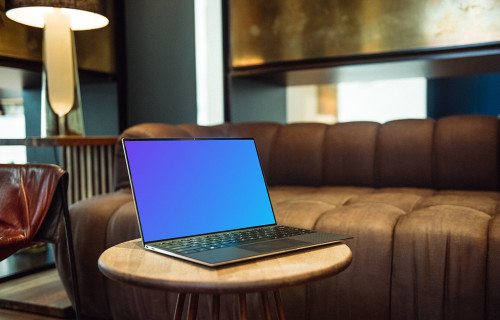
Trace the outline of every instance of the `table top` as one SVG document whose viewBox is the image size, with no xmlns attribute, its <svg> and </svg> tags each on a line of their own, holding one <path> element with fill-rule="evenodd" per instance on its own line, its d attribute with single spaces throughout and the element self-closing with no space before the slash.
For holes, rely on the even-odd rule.
<svg viewBox="0 0 500 320">
<path fill-rule="evenodd" d="M 116 245 L 103 252 L 98 261 L 99 268 L 104 275 L 113 280 L 141 287 L 169 291 L 188 293 L 237 293 L 273 290 L 307 283 L 336 275 L 348 267 L 352 260 L 352 253 L 347 245 L 340 243 L 284 254 L 213 268 L 207 267 L 145 250 L 140 239 L 136 239 Z"/>
</svg>

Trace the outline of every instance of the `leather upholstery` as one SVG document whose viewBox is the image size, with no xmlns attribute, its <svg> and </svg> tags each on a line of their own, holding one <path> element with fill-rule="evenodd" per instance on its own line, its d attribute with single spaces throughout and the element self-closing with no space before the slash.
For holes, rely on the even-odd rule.
<svg viewBox="0 0 500 320">
<path fill-rule="evenodd" d="M 0 260 L 3 260 L 20 249 L 33 244 L 32 242 L 43 223 L 51 205 L 53 197 L 60 180 L 67 173 L 62 169 L 56 166 L 52 166 L 34 165 L 14 165 L 0 164 Z M 39 239 L 43 236 L 38 235 Z"/>
<path fill-rule="evenodd" d="M 334 278 L 312 284 L 283 291 L 283 301 L 288 319 L 500 319 L 500 239 L 499 120 L 491 116 L 464 115 L 439 119 L 401 120 L 380 124 L 372 122 L 355 122 L 332 125 L 307 123 L 282 125 L 275 123 L 238 123 L 207 127 L 191 125 L 143 124 L 127 129 L 121 137 L 255 137 L 277 219 L 281 223 L 352 235 L 354 239 L 346 241 L 353 252 L 353 262 L 349 268 Z M 134 288 L 116 283 L 104 278 L 97 269 L 97 260 L 101 252 L 113 245 L 139 236 L 121 144 L 116 145 L 116 191 L 77 203 L 71 209 L 81 287 L 83 312 L 89 316 L 120 319 L 158 319 L 171 316 L 174 294 Z M 224 297 L 221 314 L 230 319 L 234 313 L 233 297 Z M 252 320 L 260 308 L 256 296 L 249 302 Z M 199 315 L 210 308 L 209 299 L 202 296 Z"/>
</svg>

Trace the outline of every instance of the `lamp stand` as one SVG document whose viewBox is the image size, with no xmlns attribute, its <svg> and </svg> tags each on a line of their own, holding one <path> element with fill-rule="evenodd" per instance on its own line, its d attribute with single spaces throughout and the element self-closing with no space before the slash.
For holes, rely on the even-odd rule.
<svg viewBox="0 0 500 320">
<path fill-rule="evenodd" d="M 53 12 L 45 15 L 45 23 L 43 43 L 43 65 L 42 88 L 42 125 L 41 136 L 68 135 L 84 135 L 83 115 L 81 106 L 80 89 L 79 84 L 77 63 L 73 33 L 70 26 L 70 17 L 61 13 L 59 9 Z"/>
</svg>

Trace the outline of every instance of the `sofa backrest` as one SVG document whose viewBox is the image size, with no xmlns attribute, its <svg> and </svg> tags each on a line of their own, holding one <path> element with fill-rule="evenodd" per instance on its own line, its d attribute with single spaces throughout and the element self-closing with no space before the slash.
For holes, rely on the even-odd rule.
<svg viewBox="0 0 500 320">
<path fill-rule="evenodd" d="M 397 187 L 414 187 L 438 189 L 481 190 L 499 191 L 499 121 L 496 117 L 481 115 L 461 115 L 435 119 L 417 119 L 397 120 L 381 124 L 373 122 L 350 122 L 331 125 L 316 123 L 283 124 L 262 122 L 225 124 L 216 126 L 174 125 L 152 123 L 136 125 L 124 131 L 120 137 L 156 138 L 161 137 L 177 138 L 190 137 L 251 137 L 255 138 L 264 171 L 269 185 L 338 186 Z M 120 143 L 116 149 L 116 189 L 130 187 L 122 148 Z"/>
</svg>

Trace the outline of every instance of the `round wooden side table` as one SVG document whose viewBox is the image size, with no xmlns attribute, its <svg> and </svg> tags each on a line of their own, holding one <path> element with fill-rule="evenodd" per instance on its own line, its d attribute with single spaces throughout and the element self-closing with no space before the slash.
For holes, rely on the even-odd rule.
<svg viewBox="0 0 500 320">
<path fill-rule="evenodd" d="M 341 243 L 278 255 L 215 268 L 211 268 L 184 261 L 148 251 L 143 248 L 140 238 L 116 245 L 103 252 L 98 261 L 99 268 L 104 275 L 113 280 L 136 286 L 179 293 L 175 312 L 174 319 L 181 319 L 186 294 L 189 295 L 188 319 L 196 319 L 198 299 L 199 294 L 213 294 L 213 319 L 218 319 L 220 299 L 220 294 L 238 294 L 240 303 L 240 319 L 246 319 L 246 293 L 255 292 L 261 292 L 266 319 L 271 319 L 270 307 L 267 298 L 267 292 L 272 291 L 275 298 L 276 308 L 279 319 L 284 319 L 284 314 L 280 296 L 279 289 L 308 283 L 336 275 L 348 267 L 352 260 L 352 253 L 348 246 Z"/>
</svg>

